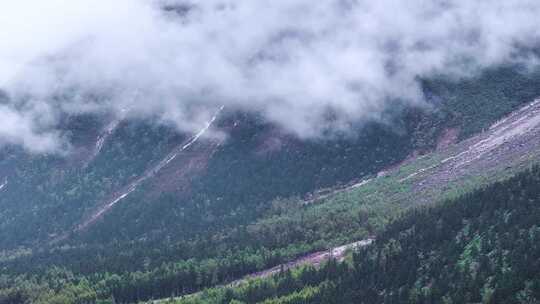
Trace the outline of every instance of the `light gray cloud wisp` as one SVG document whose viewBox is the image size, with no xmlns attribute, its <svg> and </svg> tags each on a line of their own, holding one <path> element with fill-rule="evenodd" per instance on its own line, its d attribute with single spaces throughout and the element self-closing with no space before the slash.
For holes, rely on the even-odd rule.
<svg viewBox="0 0 540 304">
<path fill-rule="evenodd" d="M 319 136 L 321 122 L 329 110 L 336 114 L 335 128 L 340 128 L 354 121 L 377 118 L 392 99 L 398 98 L 421 104 L 422 98 L 417 79 L 434 74 L 469 75 L 481 68 L 515 59 L 521 49 L 536 46 L 540 39 L 540 2 L 536 0 L 477 1 L 463 0 L 377 0 L 274 0 L 270 1 L 230 0 L 182 1 L 172 0 L 51 0 L 47 1 L 19 0 L 2 3 L 0 14 L 0 86 L 10 97 L 11 102 L 0 105 L 0 143 L 22 144 L 30 150 L 39 152 L 59 149 L 62 143 L 56 129 L 56 119 L 63 113 L 101 111 L 123 115 L 128 108 L 130 115 L 159 117 L 185 131 L 198 130 L 219 105 L 246 110 L 260 111 L 270 120 L 303 137 Z"/>
</svg>

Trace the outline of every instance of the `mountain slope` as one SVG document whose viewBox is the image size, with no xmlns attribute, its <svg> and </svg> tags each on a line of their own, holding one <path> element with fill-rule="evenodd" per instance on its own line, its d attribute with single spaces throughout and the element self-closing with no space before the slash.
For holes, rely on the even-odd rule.
<svg viewBox="0 0 540 304">
<path fill-rule="evenodd" d="M 537 166 L 506 181 L 497 183 L 436 206 L 408 212 L 393 222 L 380 234 L 374 244 L 356 251 L 348 263 L 338 263 L 331 261 L 319 269 L 309 267 L 293 272 L 285 271 L 269 279 L 258 279 L 237 287 L 212 291 L 170 302 L 173 303 L 439 303 L 536 303 L 540 297 L 540 248 L 538 244 L 540 236 L 540 186 L 540 168 Z"/>
<path fill-rule="evenodd" d="M 370 122 L 355 127 L 359 135 L 344 135 L 320 140 L 301 140 L 264 121 L 254 113 L 240 113 L 224 110 L 214 122 L 214 131 L 225 131 L 229 137 L 200 138 L 170 161 L 173 154 L 190 142 L 193 135 L 179 134 L 167 126 L 156 127 L 153 121 L 124 121 L 117 123 L 90 117 L 73 117 L 65 126 L 77 140 L 74 145 L 80 153 L 66 158 L 51 156 L 29 156 L 15 149 L 5 151 L 0 167 L 8 182 L 0 191 L 0 228 L 5 238 L 0 239 L 0 266 L 4 276 L 0 289 L 13 291 L 13 286 L 20 286 L 21 300 L 58 295 L 82 288 L 95 299 L 131 302 L 194 292 L 203 288 L 232 281 L 247 274 L 273 267 L 310 253 L 377 235 L 393 217 L 410 207 L 450 197 L 506 177 L 536 161 L 538 127 L 536 122 L 538 103 L 519 111 L 540 94 L 537 74 L 522 74 L 520 70 L 503 68 L 487 71 L 473 81 L 426 81 L 426 93 L 433 109 L 409 108 L 403 105 L 388 112 L 383 122 Z M 513 110 L 513 116 L 488 130 L 489 126 Z M 478 106 L 493 104 L 491 111 L 478 111 Z M 525 126 L 520 134 L 512 131 L 516 125 Z M 93 218 L 107 204 L 115 201 L 112 206 Z M 77 296 L 69 296 L 67 301 L 77 301 Z M 502 137 L 508 142 L 492 141 Z M 29 290 L 41 290 L 35 295 Z"/>
</svg>

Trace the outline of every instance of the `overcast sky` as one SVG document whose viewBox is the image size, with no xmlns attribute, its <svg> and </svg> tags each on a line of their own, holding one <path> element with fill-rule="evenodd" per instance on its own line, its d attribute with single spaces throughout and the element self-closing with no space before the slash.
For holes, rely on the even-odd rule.
<svg viewBox="0 0 540 304">
<path fill-rule="evenodd" d="M 540 0 L 473 0 L 317 0 L 207 0 L 195 1 L 109 0 L 18 0 L 1 2 L 0 9 L 0 86 L 12 99 L 9 103 L 0 104 L 0 143 L 22 144 L 34 152 L 53 151 L 66 144 L 56 130 L 57 119 L 62 113 L 104 111 L 118 115 L 156 116 L 184 131 L 198 130 L 220 104 L 232 109 L 260 111 L 269 120 L 280 124 L 287 130 L 302 137 L 315 137 L 320 134 L 323 117 L 330 109 L 338 115 L 334 128 L 345 128 L 351 122 L 377 118 L 393 99 L 398 98 L 419 104 L 423 102 L 416 79 L 434 74 L 471 75 L 481 68 L 516 59 L 518 48 L 537 46 L 540 36 Z M 163 10 L 176 5 L 178 10 Z M 527 58 L 532 65 L 534 58 Z"/>
</svg>

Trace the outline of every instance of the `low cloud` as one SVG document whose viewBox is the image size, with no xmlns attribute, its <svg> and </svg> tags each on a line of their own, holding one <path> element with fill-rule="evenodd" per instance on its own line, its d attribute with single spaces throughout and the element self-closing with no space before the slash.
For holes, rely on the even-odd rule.
<svg viewBox="0 0 540 304">
<path fill-rule="evenodd" d="M 328 113 L 332 112 L 335 119 L 330 127 L 344 129 L 352 122 L 377 118 L 396 99 L 419 104 L 423 102 L 418 79 L 437 74 L 464 76 L 471 75 L 482 68 L 510 61 L 533 61 L 524 50 L 536 47 L 540 39 L 540 2 L 534 0 L 480 1 L 460 0 L 369 1 L 365 0 L 275 0 L 271 1 L 225 0 L 186 1 L 126 0 L 52 0 L 48 1 L 20 0 L 2 4 L 0 18 L 0 89 L 7 93 L 10 101 L 0 105 L 0 143 L 20 144 L 35 152 L 60 150 L 65 145 L 56 129 L 57 119 L 66 113 L 97 112 L 115 113 L 118 117 L 127 115 L 160 117 L 164 122 L 175 124 L 181 131 L 193 131 L 201 127 L 218 106 L 263 113 L 267 119 L 302 137 L 317 137 L 327 126 Z"/>
</svg>

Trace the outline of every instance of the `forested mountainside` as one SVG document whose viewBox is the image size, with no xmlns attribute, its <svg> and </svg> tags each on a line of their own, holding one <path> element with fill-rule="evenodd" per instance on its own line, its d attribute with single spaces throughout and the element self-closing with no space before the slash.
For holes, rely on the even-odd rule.
<svg viewBox="0 0 540 304">
<path fill-rule="evenodd" d="M 205 229 L 213 225 L 237 224 L 238 219 L 254 220 L 266 203 L 277 197 L 303 196 L 318 189 L 343 185 L 376 173 L 403 160 L 409 156 L 433 148 L 445 130 L 455 127 L 458 138 L 465 138 L 489 126 L 492 122 L 540 95 L 537 74 L 524 74 L 513 68 L 502 68 L 485 72 L 481 77 L 456 83 L 439 80 L 425 81 L 425 91 L 431 102 L 432 109 L 410 109 L 389 111 L 382 121 L 356 127 L 358 133 L 334 137 L 324 140 L 302 141 L 283 132 L 253 115 L 229 113 L 226 108 L 212 125 L 229 133 L 229 138 L 223 142 L 218 139 L 197 141 L 154 174 L 153 178 L 142 180 L 134 191 L 82 233 L 76 233 L 69 241 L 79 238 L 85 243 L 92 242 L 129 241 L 135 238 L 151 239 L 156 233 L 158 238 L 186 238 L 178 235 L 179 231 Z M 2 230 L 10 232 L 0 242 L 1 247 L 6 249 L 43 243 L 74 230 L 107 204 L 119 197 L 143 176 L 157 167 L 191 139 L 190 135 L 178 134 L 166 126 L 154 127 L 151 121 L 104 122 L 94 116 L 65 118 L 66 136 L 73 138 L 74 152 L 66 158 L 27 155 L 14 148 L 3 151 L 0 180 L 5 182 L 0 201 L 3 207 L 0 214 Z"/>
<path fill-rule="evenodd" d="M 538 303 L 540 296 L 540 225 L 540 167 L 536 166 L 512 178 L 466 194 L 456 199 L 442 202 L 434 206 L 418 208 L 404 214 L 388 225 L 373 244 L 353 252 L 349 259 L 341 264 L 332 259 L 320 268 L 306 267 L 293 271 L 285 271 L 267 279 L 255 279 L 236 287 L 208 290 L 200 294 L 164 303 L 267 303 L 286 304 L 301 303 Z"/>
<path fill-rule="evenodd" d="M 450 157 L 461 161 L 462 152 L 493 134 L 487 129 L 498 120 L 532 102 L 540 93 L 540 72 L 526 72 L 517 67 L 503 67 L 486 71 L 476 78 L 460 80 L 432 79 L 423 81 L 425 94 L 430 103 L 426 108 L 412 108 L 400 103 L 379 120 L 356 126 L 356 134 L 334 134 L 323 140 L 299 140 L 254 114 L 215 109 L 215 118 L 206 126 L 227 132 L 228 138 L 206 138 L 188 134 L 178 134 L 166 126 L 156 127 L 152 121 L 110 121 L 95 117 L 69 117 L 65 119 L 66 134 L 73 138 L 74 152 L 66 157 L 29 155 L 16 148 L 5 149 L 0 164 L 0 173 L 6 175 L 0 191 L 0 249 L 0 303 L 127 303 L 191 293 L 240 278 L 244 275 L 283 263 L 307 253 L 379 235 L 394 216 L 413 205 L 434 202 L 507 176 L 536 160 L 536 155 L 517 150 L 504 159 L 508 164 L 489 158 L 507 148 L 498 145 L 481 159 L 482 168 L 468 169 L 450 179 L 436 177 L 456 162 L 447 160 L 440 166 L 435 165 Z M 525 133 L 535 139 L 537 129 L 535 124 L 526 128 Z M 530 119 L 523 110 L 518 113 L 519 122 Z M 366 184 L 377 172 L 381 176 Z M 510 134 L 520 140 L 526 139 L 519 134 Z"/>
</svg>

